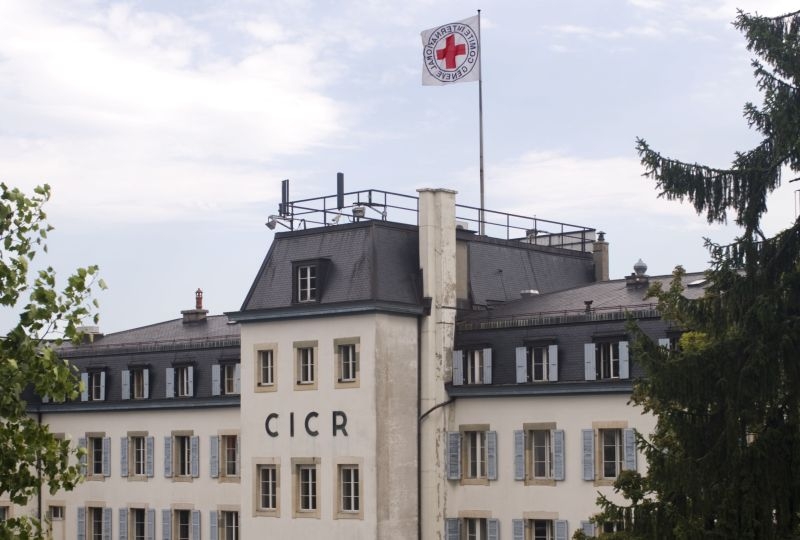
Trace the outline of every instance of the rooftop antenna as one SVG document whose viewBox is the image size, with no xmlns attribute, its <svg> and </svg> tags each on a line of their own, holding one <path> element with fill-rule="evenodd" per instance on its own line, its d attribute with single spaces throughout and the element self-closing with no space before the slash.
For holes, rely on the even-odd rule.
<svg viewBox="0 0 800 540">
<path fill-rule="evenodd" d="M 289 213 L 288 202 L 289 204 L 289 179 L 284 179 L 281 183 L 282 198 L 279 207 L 279 215 L 282 217 L 286 217 Z"/>
<path fill-rule="evenodd" d="M 341 211 L 344 206 L 344 176 L 342 172 L 337 172 L 337 208 Z"/>
</svg>

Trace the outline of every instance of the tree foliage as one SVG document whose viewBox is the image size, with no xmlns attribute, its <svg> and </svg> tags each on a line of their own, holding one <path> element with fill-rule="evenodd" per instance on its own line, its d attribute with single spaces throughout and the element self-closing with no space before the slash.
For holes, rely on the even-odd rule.
<svg viewBox="0 0 800 540">
<path fill-rule="evenodd" d="M 82 478 L 73 458 L 79 451 L 67 441 L 57 438 L 29 411 L 23 393 L 32 389 L 38 396 L 48 396 L 53 402 L 76 398 L 80 390 L 80 384 L 69 363 L 58 358 L 55 349 L 63 339 L 76 340 L 80 338 L 79 326 L 85 318 L 98 319 L 92 310 L 98 306 L 91 298 L 91 291 L 97 277 L 97 266 L 79 268 L 66 281 L 66 285 L 58 292 L 55 270 L 49 266 L 30 275 L 29 266 L 39 251 L 46 251 L 46 238 L 52 228 L 47 222 L 43 206 L 50 196 L 50 188 L 46 185 L 35 188 L 33 195 L 29 196 L 0 182 L 0 304 L 9 310 L 21 309 L 18 322 L 0 341 L 0 493 L 14 504 L 24 506 L 43 489 L 53 494 L 60 489 L 71 489 Z M 43 533 L 41 523 L 33 516 L 22 515 L 0 522 L 0 538 L 40 538 Z M 101 279 L 95 285 L 105 288 Z"/>
<path fill-rule="evenodd" d="M 642 140 L 637 143 L 646 176 L 655 180 L 662 197 L 689 201 L 712 222 L 725 222 L 730 213 L 743 232 L 732 244 L 723 247 L 706 240 L 712 256 L 705 297 L 693 301 L 683 297 L 682 268 L 677 268 L 670 288 L 653 288 L 649 293 L 658 300 L 663 317 L 685 330 L 678 351 L 658 347 L 634 326 L 634 354 L 647 373 L 636 385 L 631 401 L 657 417 L 655 432 L 638 438 L 648 463 L 647 477 L 636 474 L 621 477 L 615 488 L 628 500 L 620 506 L 601 496 L 598 521 L 627 519 L 626 532 L 614 534 L 619 538 L 739 538 L 752 539 L 795 538 L 800 536 L 800 220 L 773 237 L 764 237 L 760 221 L 767 208 L 767 195 L 779 186 L 784 172 L 800 172 L 800 11 L 773 18 L 739 13 L 734 25 L 746 35 L 749 50 L 758 56 L 752 63 L 764 101 L 760 108 L 748 102 L 743 111 L 748 124 L 763 136 L 754 149 L 737 153 L 730 169 L 718 169 L 663 157 Z"/>
</svg>

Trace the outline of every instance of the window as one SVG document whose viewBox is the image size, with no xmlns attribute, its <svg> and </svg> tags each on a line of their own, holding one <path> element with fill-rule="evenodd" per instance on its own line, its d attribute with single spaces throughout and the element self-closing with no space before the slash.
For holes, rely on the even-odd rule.
<svg viewBox="0 0 800 540">
<path fill-rule="evenodd" d="M 9 518 L 9 507 L 7 506 L 0 506 L 0 522 L 4 521 Z"/>
<path fill-rule="evenodd" d="M 556 423 L 534 423 L 523 425 L 524 429 L 514 431 L 514 472 L 515 480 L 524 480 L 526 485 L 555 485 L 556 481 L 565 479 L 564 464 L 564 430 L 556 430 Z"/>
<path fill-rule="evenodd" d="M 235 511 L 221 511 L 219 514 L 219 530 L 218 534 L 219 540 L 239 540 L 239 513 Z"/>
<path fill-rule="evenodd" d="M 129 510 L 129 529 L 130 533 L 129 536 L 130 540 L 146 540 L 146 510 L 142 508 L 133 508 Z M 120 527 L 122 527 L 123 523 L 120 523 Z"/>
<path fill-rule="evenodd" d="M 585 344 L 585 380 L 591 380 L 629 379 L 629 354 L 627 341 L 603 341 L 601 342 Z"/>
<path fill-rule="evenodd" d="M 88 451 L 89 455 L 89 475 L 95 475 L 102 476 L 103 472 L 103 437 L 91 437 L 88 439 L 89 443 Z"/>
<path fill-rule="evenodd" d="M 104 370 L 92 370 L 81 374 L 82 391 L 81 396 L 81 401 L 101 401 L 105 400 L 105 388 L 106 374 Z"/>
<path fill-rule="evenodd" d="M 223 435 L 220 439 L 221 445 L 222 467 L 222 475 L 228 477 L 239 477 L 239 467 L 238 458 L 239 454 L 238 443 L 238 435 Z"/>
<path fill-rule="evenodd" d="M 627 428 L 625 422 L 594 422 L 594 429 L 582 429 L 583 461 L 583 480 L 593 480 L 596 485 L 612 485 L 614 481 L 622 470 L 636 470 L 637 454 L 635 433 L 633 429 Z"/>
<path fill-rule="evenodd" d="M 295 390 L 311 390 L 317 388 L 317 365 L 316 361 L 317 353 L 317 341 L 294 342 L 295 366 Z"/>
<path fill-rule="evenodd" d="M 469 425 L 461 426 L 460 432 L 448 432 L 447 436 L 448 450 L 448 479 L 455 480 L 461 479 L 462 484 L 485 484 L 497 478 L 497 432 L 489 430 L 489 425 Z"/>
<path fill-rule="evenodd" d="M 130 449 L 132 457 L 131 462 L 133 473 L 136 476 L 144 476 L 146 473 L 146 439 L 142 436 L 135 436 L 130 438 Z"/>
<path fill-rule="evenodd" d="M 279 471 L 277 464 L 264 465 L 258 465 L 258 502 L 257 511 L 272 512 L 278 512 Z"/>
<path fill-rule="evenodd" d="M 530 443 L 531 465 L 532 477 L 536 479 L 547 479 L 552 477 L 552 448 L 550 430 L 531 430 L 529 438 Z"/>
<path fill-rule="evenodd" d="M 172 477 L 176 481 L 186 481 L 199 476 L 199 437 L 192 435 L 192 431 L 176 431 L 170 436 L 166 436 L 164 440 L 164 476 L 169 478 Z"/>
<path fill-rule="evenodd" d="M 122 437 L 120 443 L 120 458 L 121 476 L 131 479 L 140 480 L 153 476 L 153 465 L 154 437 L 147 437 L 147 432 L 129 432 L 127 437 Z"/>
<path fill-rule="evenodd" d="M 341 464 L 337 466 L 338 486 L 338 509 L 337 518 L 363 518 L 361 499 L 361 485 L 360 466 L 357 464 Z"/>
<path fill-rule="evenodd" d="M 622 430 L 618 429 L 601 429 L 599 432 L 601 455 L 601 469 L 603 478 L 616 478 L 622 469 Z"/>
<path fill-rule="evenodd" d="M 132 395 L 133 399 L 146 399 L 148 396 L 147 388 L 149 385 L 147 379 L 149 374 L 149 370 L 142 368 L 138 368 L 130 370 L 131 386 Z"/>
<path fill-rule="evenodd" d="M 50 505 L 48 509 L 48 517 L 53 521 L 59 521 L 64 519 L 64 506 L 56 505 Z M 2 515 L 2 510 L 0 507 L 0 520 Z"/>
<path fill-rule="evenodd" d="M 194 367 L 191 365 L 181 365 L 173 367 L 167 368 L 165 377 L 166 383 L 166 398 L 181 397 L 192 397 L 194 392 Z"/>
<path fill-rule="evenodd" d="M 176 510 L 174 513 L 174 536 L 175 540 L 191 540 L 191 510 Z"/>
<path fill-rule="evenodd" d="M 318 502 L 319 486 L 319 477 L 318 473 L 320 460 L 317 458 L 292 458 L 293 467 L 294 493 L 294 517 L 319 517 L 319 506 Z"/>
<path fill-rule="evenodd" d="M 80 507 L 78 510 L 78 537 L 90 540 L 101 540 L 110 537 L 111 529 L 111 509 L 99 507 Z M 83 534 L 85 529 L 85 535 Z"/>
<path fill-rule="evenodd" d="M 176 476 L 191 476 L 191 442 L 189 436 L 175 436 L 176 456 Z"/>
<path fill-rule="evenodd" d="M 531 528 L 531 540 L 553 540 L 554 536 L 553 529 L 553 524 L 552 520 L 531 520 L 530 530 Z"/>
<path fill-rule="evenodd" d="M 487 537 L 487 520 L 483 518 L 465 518 L 464 522 L 466 537 L 467 540 L 485 540 Z"/>
<path fill-rule="evenodd" d="M 225 395 L 235 395 L 240 393 L 240 363 L 227 362 L 229 363 L 216 364 L 212 365 L 212 396 Z"/>
<path fill-rule="evenodd" d="M 485 517 L 475 517 L 470 516 L 458 518 L 449 518 L 445 519 L 445 540 L 496 540 L 500 538 L 499 531 L 499 520 Z M 490 514 L 487 512 L 473 512 L 476 514 Z"/>
<path fill-rule="evenodd" d="M 101 480 L 105 477 L 110 475 L 110 438 L 104 437 L 102 433 L 90 433 L 84 438 L 79 438 L 79 446 L 85 449 L 85 453 L 81 458 L 81 466 L 85 475 L 91 480 Z"/>
<path fill-rule="evenodd" d="M 274 350 L 270 349 L 258 351 L 258 362 L 257 385 L 261 387 L 270 386 L 275 386 L 275 367 Z"/>
<path fill-rule="evenodd" d="M 357 376 L 356 349 L 356 344 L 345 344 L 338 347 L 339 361 L 339 382 L 352 382 L 356 380 Z"/>
<path fill-rule="evenodd" d="M 548 516 L 553 514 L 547 512 L 532 512 L 533 516 L 529 519 L 512 519 L 513 538 L 517 539 L 534 540 L 568 540 L 568 524 L 566 520 L 554 519 Z"/>
<path fill-rule="evenodd" d="M 317 265 L 302 265 L 297 267 L 297 302 L 305 302 L 316 301 L 317 297 Z"/>
<path fill-rule="evenodd" d="M 465 459 L 465 464 L 466 478 L 486 478 L 486 431 L 464 431 Z"/>
<path fill-rule="evenodd" d="M 452 369 L 453 385 L 472 384 L 492 384 L 492 348 L 482 348 L 484 349 L 464 350 L 453 350 L 453 362 Z"/>
</svg>

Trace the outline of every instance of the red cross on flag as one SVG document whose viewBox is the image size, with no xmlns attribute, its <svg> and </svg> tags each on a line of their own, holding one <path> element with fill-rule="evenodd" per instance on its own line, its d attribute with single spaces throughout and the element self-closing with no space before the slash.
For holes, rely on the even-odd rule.
<svg viewBox="0 0 800 540">
<path fill-rule="evenodd" d="M 460 21 L 446 24 L 422 32 L 423 56 L 422 85 L 443 85 L 452 83 L 478 81 L 480 77 L 479 19 L 477 15 Z"/>
</svg>

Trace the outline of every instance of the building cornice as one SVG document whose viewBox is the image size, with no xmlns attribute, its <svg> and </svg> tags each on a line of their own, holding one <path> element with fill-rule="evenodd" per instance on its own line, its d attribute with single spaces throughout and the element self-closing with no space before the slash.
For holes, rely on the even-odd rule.
<svg viewBox="0 0 800 540">
<path fill-rule="evenodd" d="M 125 411 L 182 410 L 218 408 L 240 408 L 240 395 L 234 396 L 218 396 L 206 398 L 183 398 L 148 400 L 103 401 L 85 402 L 50 403 L 29 407 L 28 412 L 48 414 L 53 413 L 85 413 L 98 412 L 103 413 Z"/>
<path fill-rule="evenodd" d="M 589 381 L 564 382 L 529 384 L 488 385 L 463 385 L 455 386 L 450 383 L 445 383 L 445 389 L 452 398 L 476 398 L 499 397 L 579 395 L 624 394 L 630 394 L 633 389 L 633 380 L 627 380 Z"/>
</svg>

